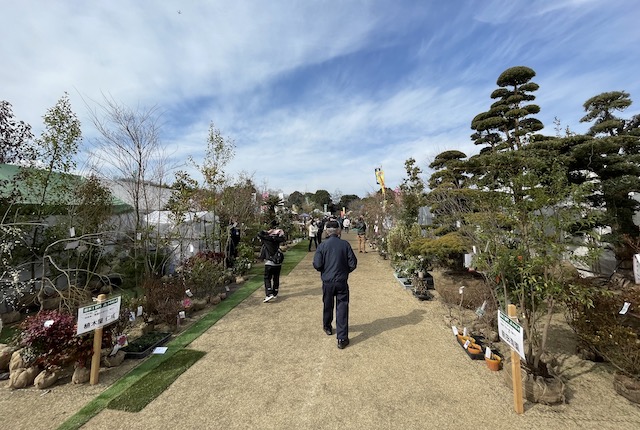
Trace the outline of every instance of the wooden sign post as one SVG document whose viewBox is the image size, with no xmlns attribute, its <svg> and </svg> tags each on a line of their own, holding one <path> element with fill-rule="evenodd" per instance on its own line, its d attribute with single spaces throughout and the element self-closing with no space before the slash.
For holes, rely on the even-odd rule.
<svg viewBox="0 0 640 430">
<path fill-rule="evenodd" d="M 90 377 L 90 385 L 94 385 L 98 383 L 99 379 L 100 362 L 101 356 L 102 343 L 103 327 L 95 328 L 94 334 L 93 345 L 93 353 L 91 362 Z M 97 303 L 99 304 L 105 301 L 107 297 L 105 294 L 100 294 L 97 299 Z"/>
<path fill-rule="evenodd" d="M 512 383 L 514 399 L 514 408 L 517 414 L 522 414 L 524 410 L 522 388 L 522 382 L 520 360 L 520 355 L 512 348 L 511 355 Z M 508 316 L 513 320 L 517 315 L 516 306 L 512 304 L 508 304 Z"/>
</svg>

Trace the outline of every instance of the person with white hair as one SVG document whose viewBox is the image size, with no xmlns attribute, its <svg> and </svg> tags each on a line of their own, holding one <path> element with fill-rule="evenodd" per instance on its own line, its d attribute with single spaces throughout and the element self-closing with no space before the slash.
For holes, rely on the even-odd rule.
<svg viewBox="0 0 640 430">
<path fill-rule="evenodd" d="M 321 273 L 323 296 L 323 329 L 327 335 L 332 335 L 332 328 L 333 314 L 335 305 L 337 345 L 340 350 L 349 345 L 348 328 L 349 296 L 348 275 L 357 268 L 357 259 L 349 242 L 340 238 L 341 230 L 338 221 L 329 221 L 326 225 L 326 239 L 318 247 L 313 259 L 313 267 Z"/>
</svg>

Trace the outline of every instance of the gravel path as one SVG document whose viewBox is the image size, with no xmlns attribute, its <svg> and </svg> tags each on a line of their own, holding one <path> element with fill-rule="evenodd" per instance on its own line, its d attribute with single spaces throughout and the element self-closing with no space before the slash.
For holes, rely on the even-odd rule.
<svg viewBox="0 0 640 430">
<path fill-rule="evenodd" d="M 482 361 L 472 361 L 461 350 L 442 318 L 448 312 L 439 301 L 419 302 L 396 281 L 389 263 L 375 253 L 358 254 L 359 268 L 351 275 L 350 334 L 351 344 L 344 350 L 337 349 L 335 336 L 328 337 L 322 330 L 321 285 L 319 275 L 311 266 L 312 252 L 282 281 L 279 298 L 271 303 L 262 303 L 263 289 L 258 290 L 188 346 L 208 353 L 183 374 L 160 396 L 138 414 L 105 409 L 83 427 L 89 429 L 157 429 L 172 428 L 189 429 L 210 428 L 233 429 L 457 429 L 470 425 L 480 429 L 514 427 L 520 429 L 640 429 L 640 408 L 612 392 L 610 375 L 599 371 L 596 365 L 567 356 L 563 367 L 569 390 L 569 404 L 552 407 L 525 403 L 525 413 L 520 416 L 513 412 L 513 395 L 503 382 L 503 372 L 490 372 Z M 32 424 L 28 427 L 12 426 L 2 428 L 50 428 Z M 355 234 L 346 236 L 355 245 Z"/>
</svg>

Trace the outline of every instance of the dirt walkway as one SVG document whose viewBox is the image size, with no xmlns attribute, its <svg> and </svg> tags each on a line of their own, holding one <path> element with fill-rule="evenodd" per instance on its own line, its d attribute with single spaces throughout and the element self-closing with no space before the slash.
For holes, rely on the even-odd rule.
<svg viewBox="0 0 640 430">
<path fill-rule="evenodd" d="M 88 429 L 211 428 L 234 429 L 459 429 L 470 425 L 482 429 L 514 427 L 520 429 L 640 429 L 640 409 L 614 393 L 608 375 L 594 370 L 593 364 L 577 360 L 565 362 L 570 404 L 553 407 L 525 403 L 525 415 L 519 416 L 513 412 L 511 391 L 504 385 L 502 372 L 490 372 L 482 361 L 471 361 L 461 350 L 442 318 L 446 311 L 440 301 L 420 302 L 398 284 L 387 261 L 371 252 L 358 255 L 359 267 L 351 276 L 350 346 L 343 350 L 337 349 L 335 336 L 324 335 L 321 322 L 321 286 L 318 273 L 311 267 L 312 252 L 283 280 L 277 301 L 263 304 L 263 289 L 258 290 L 219 321 L 188 347 L 208 353 L 183 374 L 162 394 L 138 414 L 105 409 L 83 427 Z"/>
</svg>

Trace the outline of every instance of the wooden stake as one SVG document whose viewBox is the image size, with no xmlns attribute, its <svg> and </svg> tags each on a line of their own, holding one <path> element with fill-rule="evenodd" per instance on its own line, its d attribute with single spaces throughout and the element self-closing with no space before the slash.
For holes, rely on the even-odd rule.
<svg viewBox="0 0 640 430">
<path fill-rule="evenodd" d="M 94 385 L 98 383 L 99 379 L 100 362 L 101 356 L 101 351 L 103 330 L 102 326 L 94 331 L 93 348 L 93 353 L 91 362 L 90 377 L 90 385 Z M 97 303 L 101 303 L 105 301 L 107 297 L 105 294 L 100 294 L 97 299 Z"/>
<path fill-rule="evenodd" d="M 511 354 L 512 383 L 514 399 L 514 408 L 517 414 L 522 414 L 524 411 L 522 388 L 521 365 L 519 353 L 512 349 Z M 516 306 L 512 304 L 508 304 L 508 316 L 513 320 L 517 315 Z"/>
</svg>

